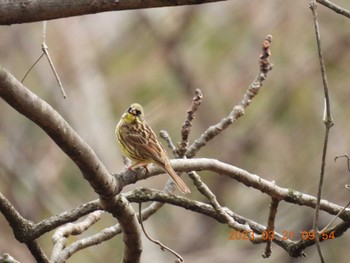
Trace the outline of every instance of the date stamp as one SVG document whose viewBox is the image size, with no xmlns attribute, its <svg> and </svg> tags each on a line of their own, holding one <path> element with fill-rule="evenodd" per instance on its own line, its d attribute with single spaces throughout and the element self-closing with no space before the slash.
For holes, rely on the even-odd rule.
<svg viewBox="0 0 350 263">
<path fill-rule="evenodd" d="M 255 240 L 256 237 L 257 239 L 257 234 L 253 231 L 239 231 L 231 229 L 229 231 L 229 240 Z M 315 234 L 313 230 L 307 231 L 305 230 L 300 232 L 301 236 L 300 238 L 303 240 L 313 240 L 317 238 L 319 238 Z M 263 240 L 271 240 L 271 241 L 275 239 L 275 232 L 273 231 L 268 231 L 264 230 L 261 234 L 262 241 Z M 284 230 L 281 232 L 282 238 L 280 239 L 284 240 L 288 240 L 288 239 L 292 240 L 295 238 L 294 231 L 290 231 Z M 328 239 L 333 239 L 335 238 L 334 231 L 330 231 L 332 232 L 324 232 L 320 233 L 319 239 L 323 241 L 327 240 Z"/>
</svg>

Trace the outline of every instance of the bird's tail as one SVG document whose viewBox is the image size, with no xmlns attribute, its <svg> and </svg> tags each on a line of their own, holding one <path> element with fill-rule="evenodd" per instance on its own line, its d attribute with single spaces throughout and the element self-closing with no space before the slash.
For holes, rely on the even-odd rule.
<svg viewBox="0 0 350 263">
<path fill-rule="evenodd" d="M 176 173 L 172 167 L 170 163 L 166 163 L 164 166 L 164 168 L 166 171 L 168 173 L 175 183 L 180 191 L 185 194 L 187 194 L 191 192 L 190 190 L 185 183 Z"/>
</svg>

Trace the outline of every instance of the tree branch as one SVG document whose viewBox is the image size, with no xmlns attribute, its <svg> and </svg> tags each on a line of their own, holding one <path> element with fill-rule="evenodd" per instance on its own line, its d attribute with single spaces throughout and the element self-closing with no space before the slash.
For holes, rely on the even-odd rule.
<svg viewBox="0 0 350 263">
<path fill-rule="evenodd" d="M 272 70 L 272 64 L 268 61 L 271 54 L 270 50 L 270 46 L 272 39 L 272 35 L 267 35 L 262 44 L 262 53 L 260 56 L 259 66 L 260 64 L 259 72 L 256 77 L 254 81 L 250 84 L 247 90 L 239 104 L 233 107 L 232 111 L 224 118 L 216 124 L 209 127 L 199 138 L 195 140 L 193 144 L 189 146 L 186 153 L 186 157 L 190 158 L 194 157 L 199 150 L 203 147 L 211 140 L 217 136 L 230 125 L 234 123 L 237 119 L 244 115 L 245 110 L 250 104 L 252 100 L 258 93 L 263 83 L 267 76 L 267 73 Z"/>
<path fill-rule="evenodd" d="M 102 206 L 106 206 L 108 211 L 115 217 L 117 218 L 120 225 L 122 231 L 124 235 L 123 240 L 125 244 L 124 250 L 123 263 L 136 263 L 140 262 L 140 258 L 142 250 L 141 236 L 141 232 L 138 220 L 135 212 L 127 199 L 122 195 L 118 195 L 117 197 L 107 200 L 103 200 Z"/>
<path fill-rule="evenodd" d="M 171 160 L 171 164 L 176 172 L 181 172 L 202 171 L 206 170 L 214 172 L 218 174 L 227 176 L 242 183 L 248 187 L 252 187 L 268 195 L 277 200 L 283 200 L 287 202 L 304 206 L 315 208 L 316 202 L 316 198 L 313 196 L 299 192 L 290 188 L 284 188 L 280 187 L 273 182 L 264 179 L 254 174 L 252 174 L 247 171 L 226 163 L 220 162 L 219 160 L 206 158 L 196 158 L 192 159 L 175 159 Z M 137 181 L 146 179 L 150 177 L 164 173 L 162 169 L 154 165 L 149 165 L 147 168 L 148 172 L 143 168 L 139 168 L 142 170 L 132 171 L 126 171 L 120 174 L 115 175 L 123 186 L 137 182 Z M 330 214 L 335 215 L 344 208 L 343 207 L 330 202 L 326 200 L 321 200 L 320 205 L 320 209 Z M 346 209 L 339 217 L 345 221 L 350 221 L 350 209 Z"/>
<path fill-rule="evenodd" d="M 0 1 L 0 25 L 9 25 L 19 23 L 24 23 L 55 19 L 60 18 L 90 14 L 100 13 L 100 12 L 148 8 L 185 5 L 193 5 L 223 1 L 225 0 L 180 0 L 176 1 L 166 0 L 108 0 L 102 1 L 80 0 L 71 1 L 51 0 L 31 0 L 27 1 L 17 0 L 12 0 L 8 1 Z"/>
<path fill-rule="evenodd" d="M 54 141 L 76 164 L 82 172 L 85 178 L 99 195 L 105 198 L 115 196 L 121 189 L 105 167 L 91 148 L 69 125 L 58 112 L 53 109 L 50 105 L 26 88 L 13 76 L 5 69 L 0 66 L 0 96 L 16 110 L 31 120 L 44 130 Z"/>
<path fill-rule="evenodd" d="M 350 11 L 335 4 L 327 0 L 316 0 L 316 2 L 317 2 L 332 10 L 337 13 L 349 18 L 350 18 Z"/>
<path fill-rule="evenodd" d="M 99 210 L 91 213 L 83 220 L 78 222 L 72 223 L 67 224 L 57 229 L 54 234 L 52 238 L 54 245 L 50 261 L 57 263 L 62 263 L 66 261 L 66 258 L 62 258 L 62 250 L 66 247 L 67 238 L 71 235 L 76 235 L 80 234 L 85 231 L 94 224 L 99 221 L 104 211 Z"/>
<path fill-rule="evenodd" d="M 125 244 L 124 262 L 135 262 L 140 258 L 141 250 L 140 232 L 137 227 L 138 227 L 137 219 L 135 213 L 122 197 L 113 197 L 121 191 L 121 186 L 109 172 L 91 148 L 50 105 L 26 88 L 14 77 L 7 71 L 0 66 L 0 96 L 16 110 L 34 122 L 44 130 L 55 142 L 76 164 L 80 169 L 85 178 L 99 195 L 102 207 L 116 217 L 121 225 L 123 231 Z"/>
</svg>

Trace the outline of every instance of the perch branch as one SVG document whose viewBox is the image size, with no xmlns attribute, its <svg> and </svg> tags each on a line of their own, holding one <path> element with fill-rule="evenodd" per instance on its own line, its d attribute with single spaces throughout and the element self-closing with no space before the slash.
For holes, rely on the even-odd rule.
<svg viewBox="0 0 350 263">
<path fill-rule="evenodd" d="M 247 171 L 226 163 L 221 162 L 215 159 L 203 158 L 196 158 L 192 159 L 175 159 L 171 160 L 171 164 L 176 172 L 204 171 L 205 170 L 214 172 L 218 174 L 224 175 L 241 183 L 242 183 L 248 187 L 252 187 L 278 200 L 283 200 L 289 203 L 315 208 L 316 198 L 310 195 L 288 188 L 284 188 L 280 187 L 274 183 L 260 177 Z M 162 169 L 154 165 L 148 165 L 148 173 L 145 169 L 141 169 L 137 172 L 133 171 L 126 171 L 116 176 L 123 186 L 135 183 L 140 180 L 143 180 L 150 177 L 164 173 Z M 325 200 L 321 200 L 320 205 L 320 209 L 330 214 L 335 215 L 344 207 L 337 205 Z M 350 221 L 350 209 L 346 209 L 340 216 L 341 219 L 345 221 Z"/>
</svg>

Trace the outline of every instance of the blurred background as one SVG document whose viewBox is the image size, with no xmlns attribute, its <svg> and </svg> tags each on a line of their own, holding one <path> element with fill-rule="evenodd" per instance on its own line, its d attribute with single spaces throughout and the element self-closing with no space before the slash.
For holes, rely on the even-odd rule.
<svg viewBox="0 0 350 263">
<path fill-rule="evenodd" d="M 281 186 L 313 195 L 317 193 L 325 128 L 323 122 L 323 90 L 315 41 L 313 21 L 308 1 L 253 0 L 221 2 L 205 5 L 107 13 L 48 21 L 46 43 L 69 99 L 63 99 L 54 76 L 44 56 L 23 82 L 26 86 L 51 104 L 88 143 L 112 173 L 122 172 L 123 164 L 120 152 L 115 142 L 114 129 L 121 115 L 132 102 L 144 104 L 147 120 L 157 133 L 162 129 L 168 131 L 175 143 L 180 140 L 180 130 L 196 88 L 200 88 L 205 96 L 195 119 L 190 137 L 193 142 L 208 126 L 218 123 L 237 104 L 257 73 L 261 42 L 268 33 L 273 36 L 271 60 L 274 66 L 258 95 L 247 110 L 245 115 L 198 153 L 197 157 L 215 158 L 254 173 Z M 26 218 L 36 222 L 97 198 L 94 192 L 73 163 L 42 130 L 1 101 L 0 106 L 0 190 Z M 275 244 L 270 259 L 261 259 L 265 245 L 254 245 L 247 241 L 229 241 L 229 228 L 205 217 L 173 206 L 165 206 L 145 223 L 148 233 L 182 255 L 187 262 L 257 262 L 319 262 L 315 247 L 306 250 L 307 258 L 294 259 Z M 318 6 L 322 41 L 328 76 L 334 124 L 330 134 L 323 198 L 343 206 L 349 201 L 350 194 L 343 186 L 350 181 L 344 158 L 334 162 L 334 157 L 348 152 L 350 145 L 349 65 L 350 20 L 324 7 Z M 41 55 L 41 38 L 42 22 L 0 27 L 0 64 L 21 80 L 35 60 Z M 208 172 L 200 172 L 202 178 L 214 192 L 221 204 L 246 217 L 266 226 L 270 197 L 223 176 Z M 276 223 L 277 231 L 293 232 L 296 240 L 301 232 L 311 228 L 314 210 L 282 202 L 279 206 Z M 69 262 L 113 262 L 120 261 L 123 247 L 122 237 L 118 236 L 110 241 L 84 250 L 71 257 Z M 18 243 L 4 218 L 0 216 L 0 254 L 7 252 L 22 262 L 35 262 L 24 245 Z M 321 244 L 326 262 L 348 262 L 350 237 L 346 232 L 341 238 Z M 173 262 L 174 258 L 145 239 L 142 262 Z M 168 176 L 158 176 L 127 187 L 125 192 L 140 186 L 162 189 Z M 105 213 L 104 218 L 82 236 L 88 236 L 116 223 L 112 217 Z M 38 240 L 49 256 L 52 249 L 51 237 L 53 233 L 49 233 Z M 320 219 L 321 225 L 327 224 L 331 217 L 321 212 Z M 194 189 L 191 198 L 206 202 Z M 349 1 L 338 0 L 338 4 L 350 10 Z M 186 183 L 191 184 L 185 175 Z"/>
</svg>

